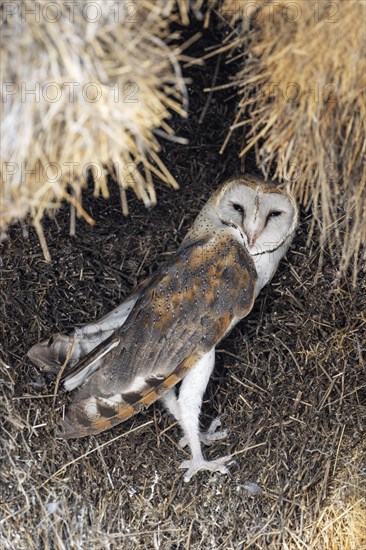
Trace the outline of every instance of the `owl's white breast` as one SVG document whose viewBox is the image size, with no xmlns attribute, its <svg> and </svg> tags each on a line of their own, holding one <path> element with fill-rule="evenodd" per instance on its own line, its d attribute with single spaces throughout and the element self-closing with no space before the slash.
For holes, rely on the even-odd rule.
<svg viewBox="0 0 366 550">
<path fill-rule="evenodd" d="M 290 236 L 277 250 L 271 252 L 267 252 L 260 254 L 252 256 L 257 274 L 257 280 L 255 290 L 255 299 L 259 293 L 262 289 L 272 278 L 277 269 L 279 263 L 281 259 L 286 253 L 292 239 Z"/>
</svg>

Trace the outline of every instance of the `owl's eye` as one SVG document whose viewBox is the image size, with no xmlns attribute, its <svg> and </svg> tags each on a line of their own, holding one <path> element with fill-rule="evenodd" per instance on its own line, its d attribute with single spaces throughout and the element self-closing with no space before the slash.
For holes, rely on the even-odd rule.
<svg viewBox="0 0 366 550">
<path fill-rule="evenodd" d="M 280 211 L 274 211 L 276 210 L 272 211 L 268 214 L 267 219 L 277 217 L 278 217 L 283 213 Z"/>
<path fill-rule="evenodd" d="M 234 209 L 244 215 L 245 212 L 243 207 L 239 204 L 237 203 L 233 203 L 232 205 Z"/>
</svg>

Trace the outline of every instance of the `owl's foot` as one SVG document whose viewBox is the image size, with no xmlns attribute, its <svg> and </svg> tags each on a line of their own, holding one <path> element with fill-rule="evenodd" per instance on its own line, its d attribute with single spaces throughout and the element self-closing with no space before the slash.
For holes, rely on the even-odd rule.
<svg viewBox="0 0 366 550">
<path fill-rule="evenodd" d="M 228 435 L 228 430 L 215 431 L 221 426 L 221 421 L 219 417 L 216 417 L 211 423 L 209 427 L 206 432 L 200 432 L 199 437 L 200 442 L 206 445 L 210 445 L 214 442 L 226 438 Z M 182 449 L 189 444 L 189 439 L 184 435 L 179 441 L 179 445 Z"/>
<path fill-rule="evenodd" d="M 184 481 L 189 482 L 194 475 L 201 470 L 205 470 L 213 472 L 219 472 L 223 474 L 228 474 L 229 472 L 228 468 L 224 465 L 232 459 L 232 455 L 228 455 L 211 461 L 206 460 L 202 458 L 198 460 L 193 459 L 184 461 L 180 464 L 179 469 L 187 469 L 187 471 L 184 475 Z"/>
</svg>

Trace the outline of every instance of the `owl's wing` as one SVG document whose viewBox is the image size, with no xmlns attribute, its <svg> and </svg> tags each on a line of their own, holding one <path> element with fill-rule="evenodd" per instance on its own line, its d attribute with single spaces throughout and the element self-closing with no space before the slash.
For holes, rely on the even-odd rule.
<svg viewBox="0 0 366 550">
<path fill-rule="evenodd" d="M 151 404 L 183 378 L 209 350 L 213 348 L 239 320 L 248 314 L 253 305 L 256 274 L 253 262 L 243 247 L 234 239 L 216 237 L 192 243 L 179 250 L 170 262 L 161 268 L 145 287 L 124 325 L 87 357 L 74 373 L 66 378 L 65 385 L 71 389 L 76 377 L 84 381 L 83 373 L 87 372 L 86 380 L 76 394 L 63 424 L 63 438 L 80 437 L 101 432 L 128 418 Z M 94 373 L 93 365 L 97 361 L 99 366 Z"/>
<path fill-rule="evenodd" d="M 35 344 L 28 350 L 27 355 L 33 363 L 44 371 L 57 373 L 68 359 L 67 372 L 70 372 L 71 368 L 81 360 L 102 342 L 112 335 L 115 331 L 123 325 L 136 302 L 139 296 L 140 288 L 135 293 L 102 318 L 96 321 L 80 327 L 75 328 L 68 334 L 57 333 L 45 340 Z"/>
</svg>

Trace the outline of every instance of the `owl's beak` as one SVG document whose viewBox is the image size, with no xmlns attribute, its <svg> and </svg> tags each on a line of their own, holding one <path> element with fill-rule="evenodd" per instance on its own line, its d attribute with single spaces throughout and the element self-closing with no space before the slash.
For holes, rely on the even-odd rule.
<svg viewBox="0 0 366 550">
<path fill-rule="evenodd" d="M 248 233 L 250 232 L 246 233 L 247 239 L 247 243 L 249 248 L 251 248 L 253 247 L 255 243 L 257 238 L 257 234 L 255 233 Z"/>
</svg>

